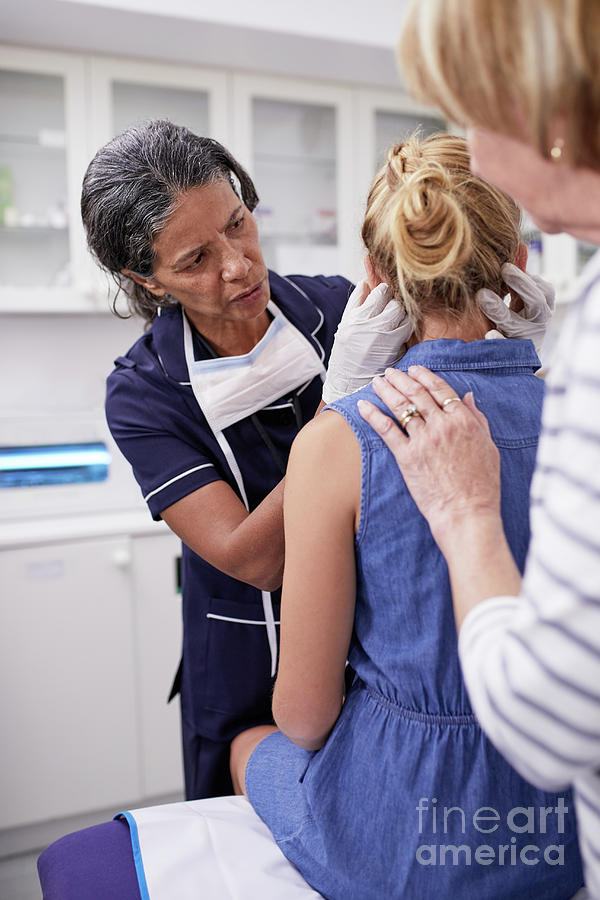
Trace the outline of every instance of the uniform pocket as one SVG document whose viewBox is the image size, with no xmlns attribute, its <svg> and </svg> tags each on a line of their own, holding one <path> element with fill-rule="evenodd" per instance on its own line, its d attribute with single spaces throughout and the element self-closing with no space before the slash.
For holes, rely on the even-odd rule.
<svg viewBox="0 0 600 900">
<path fill-rule="evenodd" d="M 271 676 L 271 655 L 264 612 L 261 603 L 247 603 L 211 597 L 206 615 L 207 637 L 207 657 L 205 695 L 206 708 L 225 714 L 243 724 L 269 720 L 271 715 L 271 697 L 274 680 Z M 280 604 L 274 601 L 273 608 L 276 623 L 277 639 L 279 644 L 279 620 Z"/>
</svg>

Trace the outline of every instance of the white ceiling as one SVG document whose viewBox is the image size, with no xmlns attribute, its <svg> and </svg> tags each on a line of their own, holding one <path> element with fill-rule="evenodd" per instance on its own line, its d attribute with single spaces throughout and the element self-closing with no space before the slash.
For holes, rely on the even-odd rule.
<svg viewBox="0 0 600 900">
<path fill-rule="evenodd" d="M 399 31 L 399 24 L 405 0 L 243 0 L 115 0 L 0 0 L 0 42 L 80 52 L 95 53 L 237 69 L 394 88 L 401 87 L 393 50 Z"/>
<path fill-rule="evenodd" d="M 282 0 L 228 0 L 224 3 L 216 3 L 212 0 L 63 0 L 72 3 L 130 11 L 207 22 L 348 42 L 388 48 L 394 47 L 399 31 L 406 0 L 335 0 L 304 0 L 297 2 Z"/>
</svg>

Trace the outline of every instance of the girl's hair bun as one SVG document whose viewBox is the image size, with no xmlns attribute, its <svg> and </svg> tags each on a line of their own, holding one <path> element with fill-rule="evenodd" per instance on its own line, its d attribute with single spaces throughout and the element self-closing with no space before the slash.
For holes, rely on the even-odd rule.
<svg viewBox="0 0 600 900">
<path fill-rule="evenodd" d="M 424 165 L 408 176 L 395 192 L 394 200 L 390 203 L 389 226 L 395 251 L 396 265 L 417 277 L 426 278 L 435 278 L 462 270 L 471 252 L 471 230 L 468 217 L 453 193 L 453 185 L 449 174 L 439 163 L 431 162 Z M 395 156 L 389 161 L 388 168 L 394 167 Z"/>
<path fill-rule="evenodd" d="M 514 260 L 520 238 L 520 211 L 512 199 L 472 174 L 465 139 L 450 134 L 436 134 L 421 140 L 416 135 L 390 149 L 386 162 L 375 178 L 369 195 L 363 229 L 363 237 L 378 275 L 391 286 L 394 294 L 404 305 L 417 333 L 423 316 L 436 310 L 460 316 L 475 304 L 474 296 L 481 287 L 489 287 L 503 294 L 500 270 L 503 263 Z"/>
</svg>

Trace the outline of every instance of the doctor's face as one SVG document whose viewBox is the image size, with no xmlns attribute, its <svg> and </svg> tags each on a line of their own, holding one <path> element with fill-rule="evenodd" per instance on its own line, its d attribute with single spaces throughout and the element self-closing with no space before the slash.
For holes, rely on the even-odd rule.
<svg viewBox="0 0 600 900">
<path fill-rule="evenodd" d="M 155 256 L 153 275 L 143 284 L 159 297 L 169 293 L 179 301 L 197 327 L 214 324 L 215 320 L 248 321 L 263 314 L 269 299 L 268 275 L 259 244 L 256 221 L 226 180 L 192 188 L 184 195 L 154 244 Z"/>
</svg>

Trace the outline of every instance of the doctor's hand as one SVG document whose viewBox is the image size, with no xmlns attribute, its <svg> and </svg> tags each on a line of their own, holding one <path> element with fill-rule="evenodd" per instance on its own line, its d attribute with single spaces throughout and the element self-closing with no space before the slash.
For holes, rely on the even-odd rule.
<svg viewBox="0 0 600 900">
<path fill-rule="evenodd" d="M 531 339 L 539 355 L 548 325 L 554 311 L 555 292 L 551 284 L 539 276 L 530 275 L 511 263 L 505 263 L 501 270 L 503 280 L 518 300 L 522 300 L 523 306 L 521 311 L 517 312 L 507 306 L 502 298 L 492 290 L 482 289 L 476 295 L 476 299 L 482 311 L 496 326 L 501 335 L 508 338 Z M 489 336 L 500 336 L 488 332 Z"/>
<path fill-rule="evenodd" d="M 336 333 L 323 390 L 324 403 L 330 403 L 355 391 L 370 383 L 375 375 L 382 374 L 386 368 L 394 366 L 406 351 L 406 344 L 413 330 L 402 305 L 392 298 L 388 285 L 382 282 L 369 292 L 369 284 L 365 281 L 360 281 L 352 292 Z"/>
</svg>

